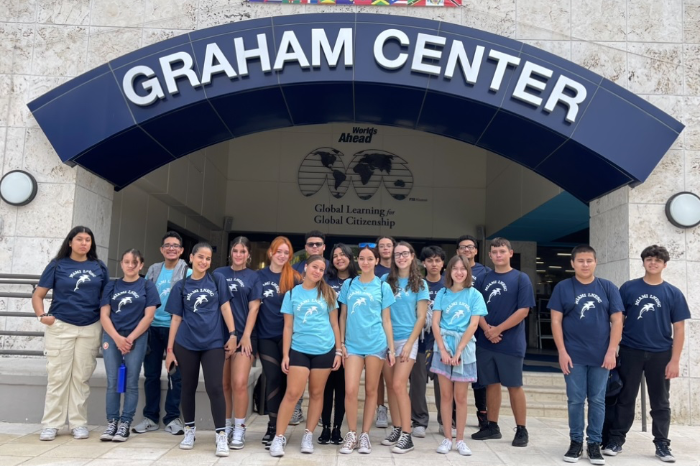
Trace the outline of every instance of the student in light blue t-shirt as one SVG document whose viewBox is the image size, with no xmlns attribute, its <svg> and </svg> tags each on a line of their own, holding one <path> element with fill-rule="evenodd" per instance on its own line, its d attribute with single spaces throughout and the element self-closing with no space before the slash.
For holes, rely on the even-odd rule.
<svg viewBox="0 0 700 466">
<path fill-rule="evenodd" d="M 441 415 L 445 437 L 437 449 L 437 453 L 446 454 L 452 449 L 452 399 L 456 406 L 456 448 L 462 456 L 471 456 L 471 451 L 464 441 L 464 431 L 467 415 L 467 398 L 468 384 L 477 381 L 475 333 L 481 316 L 488 315 L 482 295 L 472 285 L 471 268 L 467 258 L 457 255 L 448 262 L 444 276 L 445 287 L 438 292 L 433 304 L 433 334 L 435 339 L 434 354 L 430 371 L 438 375 L 441 395 Z"/>
<path fill-rule="evenodd" d="M 395 363 L 393 334 L 391 322 L 390 306 L 396 301 L 390 287 L 374 275 L 375 266 L 379 263 L 379 252 L 367 245 L 358 253 L 358 262 L 361 273 L 358 277 L 344 282 L 338 300 L 341 305 L 340 334 L 343 347 L 346 382 L 346 391 L 345 404 L 349 431 L 346 435 L 339 453 L 350 454 L 356 447 L 360 453 L 371 453 L 371 446 L 369 432 L 373 418 L 373 412 L 376 405 L 378 381 L 384 364 L 384 359 L 388 359 L 390 366 Z M 365 368 L 365 399 L 362 431 L 358 439 L 357 430 L 357 418 L 358 396 L 361 373 Z"/>
<path fill-rule="evenodd" d="M 301 453 L 314 453 L 313 432 L 321 416 L 325 384 L 332 370 L 338 370 L 342 363 L 342 358 L 337 313 L 338 304 L 335 291 L 323 279 L 326 267 L 324 258 L 319 255 L 312 255 L 305 261 L 304 278 L 302 284 L 296 286 L 284 295 L 281 311 L 284 317 L 283 349 L 282 370 L 287 376 L 287 386 L 285 394 L 278 411 L 276 433 L 270 447 L 270 454 L 274 457 L 283 456 L 286 443 L 285 430 L 294 412 L 296 404 L 304 392 L 308 380 L 309 388 L 309 405 L 306 420 L 306 428 L 301 440 Z"/>
<path fill-rule="evenodd" d="M 418 351 L 418 339 L 424 327 L 429 299 L 429 289 L 420 272 L 414 249 L 409 243 L 402 241 L 394 247 L 394 260 L 389 274 L 383 276 L 382 280 L 389 284 L 395 297 L 395 301 L 391 308 L 391 317 L 396 360 L 396 364 L 392 366 L 385 362 L 383 372 L 388 388 L 390 409 L 394 426 L 392 430 L 382 442 L 383 445 L 392 446 L 393 453 L 405 453 L 414 449 L 411 434 L 410 426 L 411 418 L 411 402 L 408 392 L 408 382 Z"/>
</svg>

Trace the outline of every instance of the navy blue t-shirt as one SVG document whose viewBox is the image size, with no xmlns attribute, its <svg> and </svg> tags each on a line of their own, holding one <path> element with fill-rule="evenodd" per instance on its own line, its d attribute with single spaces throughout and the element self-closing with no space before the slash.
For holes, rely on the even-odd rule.
<svg viewBox="0 0 700 466">
<path fill-rule="evenodd" d="M 610 342 L 610 316 L 624 309 L 618 288 L 608 280 L 597 278 L 590 284 L 583 284 L 573 277 L 556 284 L 548 304 L 549 310 L 563 313 L 562 327 L 565 347 L 574 364 L 596 366 L 602 366 Z"/>
<path fill-rule="evenodd" d="M 198 281 L 190 277 L 176 282 L 171 291 L 166 307 L 168 312 L 182 317 L 182 321 L 177 332 L 175 341 L 180 345 L 192 351 L 204 351 L 223 347 L 226 341 L 223 337 L 228 334 L 220 308 L 225 303 L 229 300 L 226 281 L 221 275 L 212 276 L 208 273 Z"/>
<path fill-rule="evenodd" d="M 155 284 L 151 281 L 141 277 L 139 277 L 135 282 L 127 282 L 122 279 L 110 281 L 105 288 L 101 302 L 101 306 L 110 305 L 111 309 L 110 318 L 115 328 L 118 332 L 132 332 L 143 318 L 147 307 L 154 306 L 157 308 L 161 305 L 159 294 Z"/>
<path fill-rule="evenodd" d="M 472 275 L 472 285 L 474 285 L 479 277 L 483 275 L 492 271 L 492 269 L 477 262 L 476 261 L 474 265 L 471 269 Z"/>
<path fill-rule="evenodd" d="M 339 295 L 342 285 L 347 279 L 348 278 L 344 279 L 339 277 L 332 278 L 326 277 L 325 280 L 328 285 L 331 286 L 336 293 L 336 295 Z"/>
<path fill-rule="evenodd" d="M 57 319 L 76 326 L 88 326 L 100 320 L 100 302 L 102 293 L 109 280 L 108 269 L 102 261 L 75 261 L 68 257 L 58 260 L 52 260 L 47 266 L 41 276 L 38 286 L 53 290 L 53 296 L 49 311 Z"/>
<path fill-rule="evenodd" d="M 293 265 L 292 268 L 297 271 L 301 276 L 302 274 L 303 276 L 306 263 L 306 259 L 305 259 Z M 325 270 L 327 271 L 329 267 L 329 262 L 326 258 L 325 263 Z"/>
<path fill-rule="evenodd" d="M 620 289 L 626 318 L 624 324 L 621 344 L 628 347 L 649 352 L 663 352 L 671 350 L 673 345 L 672 324 L 691 318 L 691 315 L 685 297 L 678 288 L 666 282 L 656 285 L 647 284 L 643 278 L 627 281 Z"/>
<path fill-rule="evenodd" d="M 419 340 L 419 352 L 424 352 L 428 349 L 432 349 L 434 344 L 434 336 L 432 330 L 432 310 L 434 301 L 437 294 L 444 286 L 444 276 L 442 276 L 438 282 L 431 282 L 426 278 L 425 280 L 428 286 L 429 296 L 428 310 L 426 318 L 426 327 L 430 329 L 423 332 L 423 338 Z"/>
<path fill-rule="evenodd" d="M 513 269 L 506 273 L 488 272 L 479 276 L 474 287 L 481 292 L 488 309 L 488 314 L 485 318 L 487 323 L 492 326 L 497 326 L 505 321 L 519 309 L 535 307 L 533 288 L 529 277 L 517 270 Z M 476 333 L 477 345 L 489 350 L 517 357 L 524 358 L 526 351 L 525 320 L 502 333 L 502 339 L 499 343 L 494 344 L 486 338 L 483 330 L 479 327 Z"/>
<path fill-rule="evenodd" d="M 269 266 L 257 272 L 262 292 L 261 304 L 256 327 L 259 339 L 274 339 L 282 337 L 284 328 L 284 319 L 281 310 L 284 294 L 281 294 L 279 284 L 281 273 L 275 273 L 271 271 Z"/>
<path fill-rule="evenodd" d="M 232 270 L 231 267 L 220 267 L 214 271 L 214 274 L 223 276 L 226 281 L 230 296 L 229 300 L 233 315 L 236 332 L 241 335 L 245 328 L 249 312 L 249 303 L 253 301 L 261 299 L 262 291 L 258 275 L 256 272 L 247 268 L 239 271 Z M 254 327 L 251 337 L 256 335 L 256 330 Z"/>
<path fill-rule="evenodd" d="M 390 272 L 390 268 L 379 264 L 375 266 L 374 274 L 378 277 L 382 277 L 384 275 L 389 273 Z"/>
</svg>

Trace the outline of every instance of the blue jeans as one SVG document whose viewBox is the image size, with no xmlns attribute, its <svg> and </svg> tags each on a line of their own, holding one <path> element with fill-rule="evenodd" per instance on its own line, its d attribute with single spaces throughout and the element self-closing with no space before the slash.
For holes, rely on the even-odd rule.
<svg viewBox="0 0 700 466">
<path fill-rule="evenodd" d="M 105 332 L 103 332 L 103 357 L 107 378 L 106 403 L 107 420 L 119 419 L 123 422 L 132 423 L 138 401 L 138 384 L 141 366 L 145 355 L 147 343 L 147 335 L 141 335 L 134 343 L 130 352 L 123 356 L 113 339 Z M 121 393 L 117 393 L 118 373 L 123 359 L 127 371 L 126 388 L 122 413 L 120 417 Z"/>
<path fill-rule="evenodd" d="M 160 418 L 161 384 L 161 375 L 163 367 L 163 358 L 168 342 L 169 328 L 151 326 L 148 331 L 148 348 L 143 362 L 145 379 L 144 387 L 145 397 L 145 403 L 143 411 L 143 415 L 158 424 Z M 171 377 L 172 387 L 169 383 L 165 403 L 165 414 L 163 421 L 165 425 L 175 419 L 180 417 L 181 385 L 181 375 L 179 367 Z"/>
<path fill-rule="evenodd" d="M 587 442 L 600 444 L 602 440 L 602 431 L 605 414 L 605 396 L 609 371 L 603 367 L 574 364 L 569 375 L 565 375 L 566 388 L 568 401 L 568 411 L 570 435 L 571 441 L 583 443 L 583 433 L 585 424 L 584 413 L 584 403 L 588 398 L 588 426 L 586 430 Z"/>
</svg>

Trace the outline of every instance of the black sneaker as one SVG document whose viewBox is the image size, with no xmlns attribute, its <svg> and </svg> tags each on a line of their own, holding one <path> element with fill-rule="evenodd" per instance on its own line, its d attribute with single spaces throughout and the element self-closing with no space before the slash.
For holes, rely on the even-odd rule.
<svg viewBox="0 0 700 466">
<path fill-rule="evenodd" d="M 342 435 L 341 434 L 340 426 L 335 426 L 332 431 L 330 440 L 332 444 L 338 445 L 342 444 L 344 439 Z"/>
<path fill-rule="evenodd" d="M 126 442 L 130 434 L 130 422 L 120 422 L 117 430 L 112 440 L 112 441 L 117 442 Z"/>
<path fill-rule="evenodd" d="M 265 448 L 269 450 L 270 445 L 272 441 L 276 434 L 276 426 L 271 424 L 268 424 L 266 433 L 265 434 L 262 438 L 262 443 L 265 447 Z"/>
<path fill-rule="evenodd" d="M 666 442 L 655 442 L 656 448 L 656 455 L 661 461 L 666 462 L 675 462 L 675 457 L 671 454 L 670 444 Z"/>
<path fill-rule="evenodd" d="M 601 453 L 600 444 L 598 443 L 588 443 L 587 448 L 587 455 L 591 464 L 600 465 L 605 465 L 605 459 Z"/>
<path fill-rule="evenodd" d="M 381 441 L 381 444 L 387 446 L 392 446 L 396 444 L 401 436 L 401 427 L 394 427 L 387 437 Z"/>
<path fill-rule="evenodd" d="M 325 425 L 324 424 L 321 435 L 318 437 L 317 442 L 324 445 L 330 443 L 331 439 L 331 431 L 329 426 Z"/>
<path fill-rule="evenodd" d="M 401 454 L 409 452 L 414 449 L 414 445 L 412 441 L 412 437 L 410 433 L 402 432 L 398 440 L 392 449 L 392 453 Z"/>
<path fill-rule="evenodd" d="M 583 446 L 582 442 L 571 441 L 568 451 L 564 454 L 563 460 L 566 462 L 573 463 L 577 462 L 582 455 L 583 451 Z"/>
<path fill-rule="evenodd" d="M 117 431 L 118 425 L 118 419 L 112 419 L 108 421 L 108 425 L 106 429 L 100 437 L 100 441 L 112 441 L 113 438 Z"/>
<path fill-rule="evenodd" d="M 481 429 L 477 432 L 471 435 L 472 439 L 477 440 L 500 439 L 502 438 L 502 433 L 501 435 L 500 429 L 497 423 L 489 421 L 489 425 L 486 427 Z"/>
<path fill-rule="evenodd" d="M 607 456 L 615 456 L 621 453 L 622 451 L 622 446 L 613 441 L 610 441 L 605 447 L 602 451 L 603 454 Z"/>
<path fill-rule="evenodd" d="M 517 447 L 526 447 L 529 441 L 529 437 L 528 432 L 525 426 L 517 426 L 515 436 L 512 442 L 512 446 Z"/>
<path fill-rule="evenodd" d="M 479 429 L 483 429 L 487 427 L 489 422 L 487 418 L 487 412 L 485 411 L 478 411 L 477 409 L 476 416 L 478 421 L 478 425 Z"/>
</svg>

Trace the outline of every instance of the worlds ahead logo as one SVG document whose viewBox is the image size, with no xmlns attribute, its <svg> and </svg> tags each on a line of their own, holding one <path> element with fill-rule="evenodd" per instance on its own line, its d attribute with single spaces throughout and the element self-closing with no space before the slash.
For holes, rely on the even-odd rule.
<svg viewBox="0 0 700 466">
<path fill-rule="evenodd" d="M 403 158 L 387 151 L 372 149 L 363 150 L 354 154 L 349 164 L 346 168 L 342 159 L 344 155 L 341 151 L 330 147 L 321 147 L 309 153 L 302 162 L 298 174 L 298 184 L 303 196 L 310 197 L 317 193 L 326 184 L 332 196 L 339 199 L 343 197 L 351 184 L 360 199 L 367 200 L 375 195 L 380 185 L 384 185 L 391 196 L 398 200 L 405 200 L 413 187 L 413 176 L 408 167 L 408 163 Z"/>
</svg>

